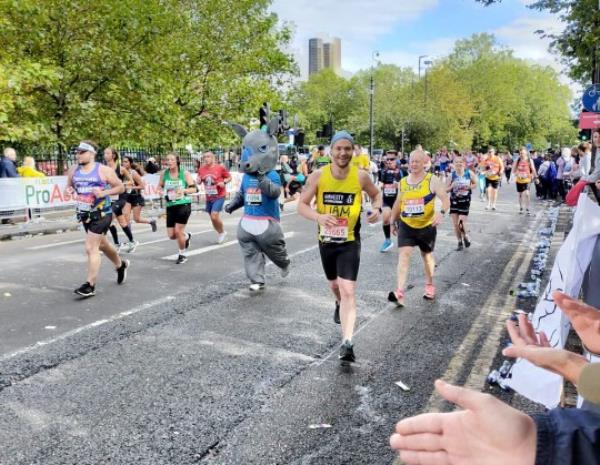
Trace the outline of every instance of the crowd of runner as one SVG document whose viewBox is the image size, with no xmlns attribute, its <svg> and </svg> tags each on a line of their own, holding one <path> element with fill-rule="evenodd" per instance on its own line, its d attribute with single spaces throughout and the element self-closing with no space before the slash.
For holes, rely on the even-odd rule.
<svg viewBox="0 0 600 465">
<path fill-rule="evenodd" d="M 202 186 L 206 209 L 220 245 L 225 240 L 226 234 L 220 215 L 244 207 L 244 214 L 238 226 L 238 237 L 251 292 L 261 292 L 265 286 L 265 262 L 266 256 L 279 267 L 284 278 L 290 274 L 290 261 L 280 224 L 280 211 L 291 201 L 298 200 L 298 214 L 316 224 L 318 248 L 324 273 L 333 297 L 333 321 L 341 326 L 340 361 L 350 364 L 356 360 L 353 337 L 357 315 L 356 288 L 361 256 L 361 219 L 363 212 L 368 224 L 376 225 L 381 219 L 383 238 L 380 253 L 387 253 L 393 248 L 392 235 L 396 236 L 399 253 L 396 281 L 387 299 L 399 307 L 404 306 L 405 290 L 411 255 L 417 246 L 424 265 L 423 299 L 436 299 L 434 253 L 438 226 L 450 215 L 459 251 L 471 246 L 468 222 L 473 190 L 491 214 L 498 209 L 499 188 L 503 183 L 515 185 L 519 200 L 512 211 L 522 215 L 531 215 L 530 189 L 533 184 L 538 198 L 564 200 L 572 185 L 583 179 L 597 189 L 600 175 L 600 131 L 594 131 L 592 143 L 541 155 L 522 146 L 517 153 L 497 153 L 493 147 L 484 152 L 448 150 L 445 146 L 432 155 L 419 145 L 409 155 L 388 149 L 380 160 L 372 160 L 347 131 L 339 131 L 333 137 L 329 146 L 318 146 L 310 156 L 280 156 L 274 170 L 246 170 L 238 191 L 226 204 L 226 186 L 232 179 L 230 172 L 209 152 L 203 154 L 196 173 L 184 170 L 177 155 L 171 153 L 165 157 L 166 165 L 160 173 L 158 189 L 165 202 L 167 236 L 178 244 L 177 265 L 186 263 L 192 235 L 185 230 L 191 214 L 192 197 Z M 131 230 L 131 219 L 157 230 L 156 220 L 142 218 L 144 180 L 142 168 L 132 158 L 120 156 L 112 147 L 104 149 L 104 164 L 96 161 L 98 147 L 91 141 L 81 141 L 76 150 L 78 164 L 68 172 L 67 192 L 75 198 L 77 215 L 86 233 L 85 245 L 88 261 L 86 282 L 74 291 L 82 297 L 94 296 L 102 253 L 114 264 L 118 284 L 125 283 L 131 263 L 120 254 L 134 252 L 138 244 Z M 430 452 L 436 448 L 413 435 L 424 433 L 431 442 L 440 429 L 419 418 L 400 422 L 392 439 L 392 447 L 402 450 Z M 439 382 L 435 387 L 445 398 L 466 408 L 480 409 L 487 398 Z M 241 162 L 249 166 L 248 153 L 268 152 L 269 134 L 254 147 L 245 146 Z M 533 423 L 520 414 L 506 411 L 512 422 L 526 422 L 530 430 Z M 128 239 L 123 245 L 119 242 L 117 224 Z M 403 454 L 412 463 L 421 463 L 416 455 Z M 520 337 L 514 327 L 508 327 L 513 341 Z M 114 245 L 105 236 L 110 230 Z M 519 323 L 526 329 L 526 321 L 522 318 Z"/>
</svg>

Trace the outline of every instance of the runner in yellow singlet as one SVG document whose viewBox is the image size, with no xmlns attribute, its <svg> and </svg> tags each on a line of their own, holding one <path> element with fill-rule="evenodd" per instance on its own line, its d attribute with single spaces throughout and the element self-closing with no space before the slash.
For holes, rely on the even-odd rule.
<svg viewBox="0 0 600 465">
<path fill-rule="evenodd" d="M 416 150 L 411 153 L 409 162 L 410 174 L 400 181 L 400 189 L 392 210 L 391 220 L 395 225 L 392 232 L 397 233 L 398 238 L 399 256 L 396 290 L 389 293 L 388 300 L 394 302 L 399 306 L 404 306 L 404 291 L 410 259 L 414 247 L 419 246 L 423 258 L 426 280 L 425 289 L 423 297 L 429 300 L 433 300 L 435 296 L 435 288 L 433 284 L 433 277 L 435 262 L 432 254 L 435 244 L 437 225 L 441 223 L 443 217 L 450 207 L 450 203 L 444 183 L 437 177 L 425 171 L 426 155 L 422 150 Z M 442 209 L 436 214 L 435 209 L 435 197 L 440 199 L 442 203 Z"/>
<path fill-rule="evenodd" d="M 486 185 L 488 200 L 488 204 L 485 209 L 488 210 L 496 210 L 496 205 L 498 190 L 501 180 L 502 173 L 504 172 L 504 165 L 502 161 L 495 153 L 495 148 L 490 147 L 488 151 L 488 156 L 485 162 L 484 171 L 486 179 Z"/>
<path fill-rule="evenodd" d="M 367 213 L 367 222 L 372 223 L 377 221 L 381 213 L 382 199 L 380 191 L 373 183 L 369 174 L 351 164 L 353 145 L 352 136 L 345 131 L 339 131 L 333 137 L 331 143 L 331 163 L 315 171 L 310 175 L 302 192 L 298 206 L 298 214 L 318 223 L 318 232 L 319 248 L 323 267 L 336 301 L 334 321 L 341 324 L 342 334 L 342 343 L 339 357 L 342 362 L 355 362 L 352 339 L 356 317 L 356 308 L 355 291 L 360 259 L 360 215 L 363 190 L 370 197 L 373 211 Z M 316 210 L 311 208 L 311 202 L 316 196 Z"/>
<path fill-rule="evenodd" d="M 530 200 L 529 187 L 531 182 L 537 178 L 537 173 L 534 164 L 529 155 L 528 151 L 525 147 L 521 147 L 515 169 L 513 169 L 513 175 L 515 178 L 517 191 L 519 196 L 519 213 L 522 214 L 525 206 L 527 215 L 530 215 Z"/>
</svg>

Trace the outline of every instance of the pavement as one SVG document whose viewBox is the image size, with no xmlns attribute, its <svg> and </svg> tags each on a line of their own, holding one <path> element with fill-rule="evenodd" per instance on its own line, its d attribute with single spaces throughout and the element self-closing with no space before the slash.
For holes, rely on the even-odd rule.
<svg viewBox="0 0 600 465">
<path fill-rule="evenodd" d="M 359 322 L 354 339 L 358 363 L 345 368 L 338 363 L 339 327 L 332 322 L 333 302 L 325 282 L 316 245 L 315 226 L 296 215 L 292 204 L 282 221 L 292 259 L 291 275 L 284 280 L 271 264 L 265 293 L 250 295 L 235 237 L 236 216 L 227 218 L 228 243 L 216 247 L 205 215 L 194 214 L 189 228 L 194 234 L 191 249 L 196 252 L 185 265 L 177 266 L 167 259 L 175 247 L 165 239 L 163 227 L 156 234 L 136 227 L 136 234 L 143 245 L 131 256 L 132 268 L 126 284 L 117 287 L 113 270 L 104 262 L 95 298 L 77 301 L 71 292 L 82 280 L 85 264 L 80 231 L 0 243 L 3 267 L 0 271 L 0 426 L 0 464 L 287 464 L 391 464 L 395 458 L 387 443 L 396 421 L 435 406 L 445 411 L 452 408 L 434 397 L 431 384 L 439 377 L 461 384 L 475 384 L 486 376 L 501 344 L 501 327 L 515 304 L 509 293 L 527 272 L 529 241 L 543 218 L 544 204 L 537 204 L 531 218 L 517 215 L 514 184 L 502 187 L 496 213 L 482 210 L 484 205 L 474 198 L 471 213 L 473 247 L 458 253 L 449 220 L 438 230 L 436 281 L 438 297 L 434 303 L 422 300 L 423 270 L 416 252 L 411 263 L 406 308 L 398 310 L 386 302 L 387 293 L 394 288 L 397 253 L 379 254 L 382 228 L 363 226 L 361 268 L 357 290 Z M 407 392 L 395 384 L 398 380 L 410 388 Z"/>
</svg>

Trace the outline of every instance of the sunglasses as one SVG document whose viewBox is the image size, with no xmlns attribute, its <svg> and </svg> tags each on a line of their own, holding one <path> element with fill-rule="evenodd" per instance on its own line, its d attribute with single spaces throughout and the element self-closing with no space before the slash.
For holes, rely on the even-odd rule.
<svg viewBox="0 0 600 465">
<path fill-rule="evenodd" d="M 385 160 L 389 162 L 390 161 L 396 161 L 396 159 L 394 158 L 389 158 Z"/>
</svg>

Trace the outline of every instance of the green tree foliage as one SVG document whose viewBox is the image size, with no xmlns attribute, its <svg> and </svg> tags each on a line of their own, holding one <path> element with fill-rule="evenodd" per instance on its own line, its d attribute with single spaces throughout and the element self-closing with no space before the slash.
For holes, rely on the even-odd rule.
<svg viewBox="0 0 600 465">
<path fill-rule="evenodd" d="M 568 70 L 569 76 L 575 80 L 585 83 L 592 81 L 592 71 L 600 69 L 600 10 L 597 0 L 537 0 L 527 7 L 541 11 L 547 11 L 551 13 L 558 14 L 562 22 L 566 25 L 564 30 L 557 34 L 548 33 L 542 30 L 536 31 L 542 36 L 552 39 L 551 48 L 559 53 Z M 497 3 L 503 0 L 475 0 L 487 6 Z M 595 71 L 599 74 L 596 79 L 600 79 L 600 71 Z"/>
<path fill-rule="evenodd" d="M 3 107 L 0 119 L 7 119 L 1 138 L 57 144 L 63 150 L 78 139 L 88 137 L 106 142 L 131 142 L 170 145 L 192 142 L 214 141 L 223 130 L 221 120 L 245 117 L 265 100 L 277 98 L 277 84 L 294 69 L 291 57 L 280 51 L 289 39 L 288 29 L 276 29 L 276 17 L 267 12 L 268 0 L 75 0 L 67 2 L 60 0 L 0 0 L 1 35 L 0 46 L 6 59 L 1 63 L 0 99 L 9 103 Z"/>
<path fill-rule="evenodd" d="M 528 142 L 545 148 L 548 143 L 571 143 L 578 134 L 571 123 L 568 105 L 571 97 L 569 89 L 560 83 L 556 74 L 551 68 L 543 67 L 515 58 L 510 50 L 499 48 L 492 35 L 479 34 L 457 42 L 451 55 L 438 61 L 418 79 L 412 70 L 390 65 L 380 65 L 373 70 L 375 86 L 374 105 L 375 146 L 401 148 L 402 127 L 411 147 L 419 143 L 433 149 L 442 145 L 462 149 L 490 144 L 503 148 L 515 148 Z M 371 70 L 361 71 L 348 81 L 336 76 L 331 71 L 325 70 L 299 85 L 294 106 L 310 136 L 332 116 L 336 128 L 345 128 L 356 133 L 358 140 L 366 145 L 369 139 L 368 91 Z"/>
</svg>

